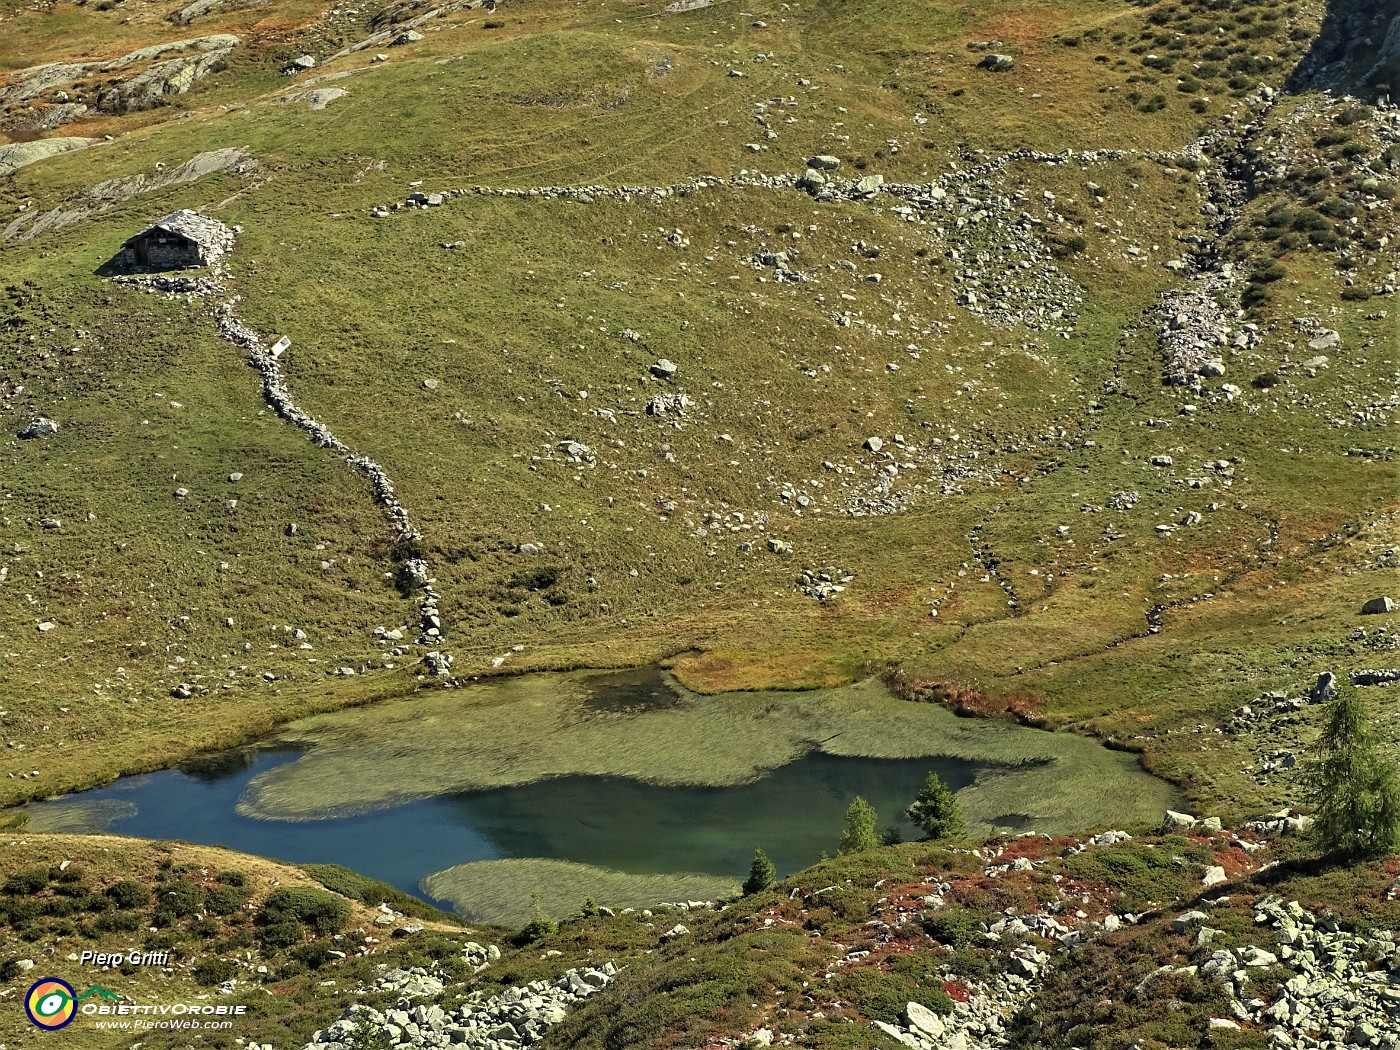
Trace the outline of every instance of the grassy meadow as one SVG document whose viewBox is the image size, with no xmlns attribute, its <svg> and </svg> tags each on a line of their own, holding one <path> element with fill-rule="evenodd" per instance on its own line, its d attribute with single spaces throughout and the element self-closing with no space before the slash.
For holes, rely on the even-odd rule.
<svg viewBox="0 0 1400 1050">
<path fill-rule="evenodd" d="M 659 5 L 538 3 L 435 20 L 418 43 L 326 60 L 370 27 L 302 4 L 229 12 L 188 27 L 82 6 L 0 11 L 0 69 L 222 30 L 246 36 L 230 67 L 153 111 L 83 120 L 65 131 L 115 138 L 0 179 L 3 214 L 63 206 L 100 182 L 242 145 L 259 164 L 132 198 L 64 228 L 0 245 L 7 310 L 0 341 L 7 432 L 41 413 L 61 422 L 55 438 L 4 443 L 0 546 L 0 722 L 8 748 L 0 802 L 50 796 L 254 737 L 301 716 L 389 699 L 391 712 L 460 708 L 472 725 L 490 722 L 486 690 L 425 697 L 416 645 L 392 656 L 374 628 L 413 630 L 413 608 L 393 583 L 401 557 L 363 479 L 273 416 L 241 352 L 218 338 L 207 307 L 109 285 L 92 273 L 133 232 L 172 209 L 191 206 L 243 229 L 225 282 L 247 324 L 294 340 L 283 362 L 297 402 L 386 469 L 421 532 L 460 676 L 665 662 L 695 693 L 843 685 L 880 666 L 990 694 L 1037 693 L 1046 723 L 1117 739 L 1185 786 L 1192 805 L 1249 808 L 1290 800 L 1242 773 L 1250 745 L 1212 732 L 1215 724 L 1268 689 L 1303 690 L 1317 672 L 1383 663 L 1375 621 L 1357 613 L 1394 575 L 1396 473 L 1385 427 L 1393 407 L 1394 319 L 1346 290 L 1380 284 L 1384 257 L 1360 238 L 1344 257 L 1268 234 L 1267 210 L 1293 190 L 1263 191 L 1225 238 L 1242 271 L 1276 255 L 1285 274 L 1249 312 L 1261 342 L 1222 351 L 1226 372 L 1198 394 L 1164 385 L 1150 308 L 1179 278 L 1164 266 L 1206 230 L 1207 185 L 1175 154 L 1201 132 L 1243 124 L 1258 83 L 1278 85 L 1307 49 L 1314 16 L 1265 0 L 1215 12 L 1198 3 L 1006 0 L 971 7 L 884 0 L 856 11 L 830 2 L 659 14 Z M 1131 157 L 991 167 L 968 189 L 1013 199 L 1043 237 L 1083 243 L 1046 266 L 1077 294 L 1069 333 L 1002 326 L 959 305 L 959 270 L 980 251 L 982 270 L 1018 267 L 957 226 L 906 221 L 893 198 L 819 204 L 798 191 L 724 188 L 633 202 L 463 195 L 438 208 L 369 215 L 413 189 L 671 184 L 701 175 L 801 171 L 812 154 L 836 154 L 845 173 L 918 184 L 1024 146 L 1047 151 L 1133 148 Z M 1347 104 L 1311 92 L 1282 99 L 1268 118 L 1319 197 L 1395 183 L 1366 121 L 1324 147 Z M 349 93 L 322 111 L 270 100 L 303 82 L 277 68 L 308 49 Z M 851 516 L 881 483 L 867 436 L 896 449 L 901 513 Z M 1302 316 L 1340 332 L 1330 367 L 1306 373 Z M 794 585 L 799 571 L 831 567 L 853 577 L 839 597 L 817 603 Z M 682 419 L 646 416 L 646 401 L 679 390 L 697 403 Z M 779 283 L 754 257 L 782 248 L 807 281 Z M 1018 59 L 1004 75 L 975 68 L 991 41 Z M 1393 208 L 1356 217 L 1371 239 L 1395 225 Z M 561 441 L 587 444 L 595 465 L 566 462 Z M 661 356 L 680 365 L 670 383 L 647 373 Z M 714 718 L 747 701 L 713 698 Z M 1204 467 L 1228 459 L 1230 482 Z"/>
</svg>

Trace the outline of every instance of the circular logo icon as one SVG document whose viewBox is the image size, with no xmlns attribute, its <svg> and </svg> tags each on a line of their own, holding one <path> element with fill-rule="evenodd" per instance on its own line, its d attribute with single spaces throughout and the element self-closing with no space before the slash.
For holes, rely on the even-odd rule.
<svg viewBox="0 0 1400 1050">
<path fill-rule="evenodd" d="M 30 1021 L 39 1028 L 47 1030 L 61 1029 L 70 1023 L 76 1015 L 76 994 L 72 986 L 58 978 L 44 978 L 30 987 L 25 999 L 25 1008 Z"/>
</svg>

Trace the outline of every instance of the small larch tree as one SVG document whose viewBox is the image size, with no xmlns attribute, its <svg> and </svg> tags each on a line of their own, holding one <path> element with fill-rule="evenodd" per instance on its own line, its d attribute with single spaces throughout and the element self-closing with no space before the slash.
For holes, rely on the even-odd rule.
<svg viewBox="0 0 1400 1050">
<path fill-rule="evenodd" d="M 760 892 L 772 886 L 776 879 L 776 869 L 762 849 L 758 847 L 755 851 L 749 875 L 742 887 L 743 895 L 749 895 Z"/>
<path fill-rule="evenodd" d="M 1394 851 L 1400 844 L 1400 781 L 1395 762 L 1382 754 L 1369 731 L 1364 703 L 1354 688 L 1343 686 L 1332 703 L 1329 716 L 1304 777 L 1309 802 L 1316 808 L 1314 840 L 1325 855 L 1343 857 L 1374 856 Z"/>
<path fill-rule="evenodd" d="M 861 796 L 856 796 L 848 807 L 845 824 L 838 847 L 838 854 L 849 854 L 874 848 L 881 844 L 876 829 L 877 817 L 873 808 Z"/>
<path fill-rule="evenodd" d="M 958 838 L 966 833 L 966 824 L 955 794 L 941 779 L 936 772 L 930 772 L 922 788 L 907 811 L 908 819 L 921 828 L 929 839 Z"/>
</svg>

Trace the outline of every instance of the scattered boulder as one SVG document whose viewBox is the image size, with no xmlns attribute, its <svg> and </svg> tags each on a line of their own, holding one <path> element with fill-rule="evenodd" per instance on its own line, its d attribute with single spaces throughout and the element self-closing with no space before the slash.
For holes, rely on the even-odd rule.
<svg viewBox="0 0 1400 1050">
<path fill-rule="evenodd" d="M 1394 612 L 1397 607 L 1395 601 L 1387 596 L 1380 596 L 1366 602 L 1361 609 L 1362 615 L 1387 614 Z"/>
<path fill-rule="evenodd" d="M 819 155 L 811 158 L 808 162 L 808 167 L 817 171 L 830 170 L 835 170 L 839 168 L 841 163 L 840 159 L 834 156 L 828 155 Z"/>
<path fill-rule="evenodd" d="M 877 436 L 869 436 L 863 443 L 863 447 L 867 450 L 874 453 L 879 453 L 882 449 L 884 445 L 883 439 Z"/>
<path fill-rule="evenodd" d="M 694 407 L 695 402 L 683 393 L 664 393 L 651 398 L 647 403 L 645 411 L 647 415 L 654 416 L 675 415 L 679 416 L 683 415 L 687 409 Z"/>
<path fill-rule="evenodd" d="M 1193 926 L 1203 922 L 1207 919 L 1206 913 L 1197 910 L 1193 910 L 1184 913 L 1173 919 L 1171 925 L 1174 933 L 1185 933 Z"/>
<path fill-rule="evenodd" d="M 884 181 L 883 176 L 876 174 L 862 177 L 856 182 L 855 192 L 865 198 L 874 198 L 883 187 Z"/>
<path fill-rule="evenodd" d="M 1202 880 L 1203 887 L 1208 888 L 1223 883 L 1227 880 L 1227 875 L 1223 867 L 1218 865 L 1212 865 L 1206 867 Z"/>
<path fill-rule="evenodd" d="M 651 365 L 649 369 L 650 373 L 657 378 L 669 380 L 678 372 L 678 366 L 673 362 L 668 359 L 662 358 Z"/>
<path fill-rule="evenodd" d="M 57 433 L 59 429 L 58 423 L 46 417 L 40 416 L 32 420 L 16 434 L 20 439 L 35 440 L 47 437 Z"/>
<path fill-rule="evenodd" d="M 282 75 L 294 75 L 300 72 L 312 69 L 316 64 L 315 58 L 309 55 L 303 55 L 294 59 L 281 68 Z"/>
<path fill-rule="evenodd" d="M 1326 702 L 1333 699 L 1337 696 L 1336 675 L 1330 671 L 1320 673 L 1309 694 L 1309 701 L 1314 704 Z"/>
<path fill-rule="evenodd" d="M 986 55 L 978 64 L 978 68 L 994 72 L 1002 72 L 1010 70 L 1014 65 L 1014 57 L 1003 53 L 992 53 Z"/>
<path fill-rule="evenodd" d="M 400 34 L 392 40 L 392 45 L 403 45 L 424 40 L 424 35 L 414 30 L 410 29 Z"/>
</svg>

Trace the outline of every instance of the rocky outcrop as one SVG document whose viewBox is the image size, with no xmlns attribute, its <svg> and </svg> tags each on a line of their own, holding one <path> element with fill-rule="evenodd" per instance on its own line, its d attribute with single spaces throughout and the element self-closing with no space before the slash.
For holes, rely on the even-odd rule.
<svg viewBox="0 0 1400 1050">
<path fill-rule="evenodd" d="M 1400 1013 L 1400 950 L 1391 931 L 1348 932 L 1332 919 L 1320 919 L 1296 902 L 1267 897 L 1254 906 L 1256 924 L 1274 929 L 1281 944 L 1276 953 L 1253 947 L 1215 952 L 1199 971 L 1229 986 L 1231 1012 L 1238 1021 L 1265 1026 L 1272 1046 L 1398 1047 L 1395 1019 Z M 1293 972 L 1271 1004 L 1248 994 L 1248 970 L 1253 967 L 1279 965 Z"/>
<path fill-rule="evenodd" d="M 21 168 L 53 156 L 85 148 L 98 140 L 92 138 L 74 137 L 51 138 L 0 146 L 0 175 L 8 175 Z"/>
<path fill-rule="evenodd" d="M 258 169 L 257 162 L 245 147 L 230 147 L 202 153 L 179 165 L 160 171 L 153 175 L 138 174 L 106 180 L 60 206 L 47 211 L 24 211 L 0 231 L 0 240 L 26 240 L 48 231 L 59 229 L 139 195 L 154 192 L 170 186 L 192 181 L 218 171 L 231 170 L 240 175 L 253 175 Z M 23 145 L 38 145 L 62 140 L 49 139 Z"/>
<path fill-rule="evenodd" d="M 41 130 L 60 126 L 95 108 L 111 114 L 148 109 L 161 104 L 167 96 L 186 93 L 196 82 L 227 67 L 228 56 L 242 41 L 232 34 L 214 34 L 153 45 L 108 61 L 52 63 L 23 69 L 11 75 L 5 87 L 0 89 L 0 129 L 21 128 Z M 58 89 L 93 75 L 110 82 L 91 98 Z M 142 65 L 145 69 L 121 80 L 109 77 Z"/>
<path fill-rule="evenodd" d="M 1400 95 L 1400 0 L 1330 0 L 1319 34 L 1287 83 L 1286 90 L 1300 91 L 1312 88 L 1361 95 L 1388 93 L 1394 98 Z"/>
<path fill-rule="evenodd" d="M 534 1045 L 567 1016 L 568 1010 L 608 985 L 618 972 L 612 961 L 595 968 L 570 969 L 553 981 L 536 980 L 519 987 L 510 987 L 489 998 L 477 993 L 456 1009 L 448 1010 L 434 1003 L 414 1002 L 414 998 L 435 996 L 443 991 L 443 983 L 426 972 L 397 972 L 402 978 L 379 987 L 406 991 L 395 1007 L 382 1011 L 356 1003 L 331 1025 L 315 1033 L 302 1050 L 345 1050 L 349 1047 L 371 1046 L 429 1048 L 456 1046 L 494 1050 Z"/>
<path fill-rule="evenodd" d="M 228 59 L 238 38 L 232 38 L 234 43 L 192 55 L 186 55 L 154 63 L 141 73 L 106 90 L 98 97 L 97 108 L 108 113 L 123 113 L 149 109 L 162 104 L 167 96 L 186 93 L 199 80 L 227 68 Z"/>
<path fill-rule="evenodd" d="M 402 4 L 390 8 L 375 20 L 380 24 L 389 26 L 331 56 L 327 61 L 333 61 L 359 51 L 409 42 L 400 38 L 413 34 L 418 40 L 422 37 L 415 31 L 427 23 L 459 11 L 482 10 L 494 11 L 497 5 L 495 0 L 455 0 L 421 14 L 411 15 L 419 6 Z"/>
</svg>

